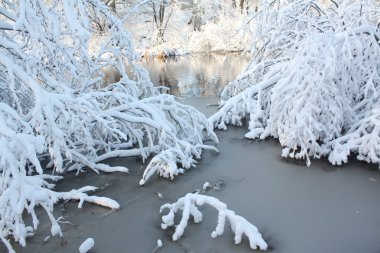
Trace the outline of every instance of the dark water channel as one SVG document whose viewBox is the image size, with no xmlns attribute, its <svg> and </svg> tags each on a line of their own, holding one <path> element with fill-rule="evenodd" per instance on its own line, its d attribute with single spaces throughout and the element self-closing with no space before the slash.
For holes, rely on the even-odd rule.
<svg viewBox="0 0 380 253">
<path fill-rule="evenodd" d="M 163 60 L 156 58 L 144 59 L 142 65 L 150 74 L 151 79 L 154 84 L 170 88 L 168 93 L 179 96 L 188 97 L 213 97 L 219 95 L 223 87 L 233 80 L 242 71 L 249 60 L 249 54 L 234 53 L 222 54 L 217 54 L 195 54 L 173 57 L 169 57 Z"/>
</svg>

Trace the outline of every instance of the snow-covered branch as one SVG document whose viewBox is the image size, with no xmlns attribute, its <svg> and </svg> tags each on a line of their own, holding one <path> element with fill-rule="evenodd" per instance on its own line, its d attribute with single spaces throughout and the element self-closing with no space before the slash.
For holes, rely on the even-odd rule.
<svg viewBox="0 0 380 253">
<path fill-rule="evenodd" d="M 199 194 L 189 193 L 182 197 L 176 202 L 171 204 L 168 203 L 161 206 L 160 213 L 165 209 L 169 209 L 168 214 L 162 216 L 162 223 L 161 225 L 162 229 L 167 229 L 168 227 L 175 226 L 175 232 L 172 237 L 174 241 L 178 240 L 183 234 L 188 224 L 188 221 L 192 215 L 196 224 L 202 221 L 202 214 L 197 207 L 202 205 L 207 204 L 215 208 L 218 212 L 218 220 L 216 228 L 210 235 L 214 238 L 223 234 L 225 225 L 227 220 L 229 221 L 232 230 L 235 234 L 235 244 L 240 244 L 244 234 L 248 237 L 251 249 L 255 249 L 266 250 L 268 247 L 267 243 L 263 240 L 262 236 L 254 225 L 241 216 L 237 215 L 234 211 L 228 209 L 226 204 L 213 197 Z M 174 225 L 175 214 L 179 211 L 177 210 L 182 210 L 182 218 L 178 225 Z"/>
</svg>

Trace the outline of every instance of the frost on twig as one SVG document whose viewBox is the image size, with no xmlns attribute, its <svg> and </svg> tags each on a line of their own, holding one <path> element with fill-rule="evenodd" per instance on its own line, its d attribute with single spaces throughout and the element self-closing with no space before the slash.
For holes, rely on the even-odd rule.
<svg viewBox="0 0 380 253">
<path fill-rule="evenodd" d="M 262 236 L 256 227 L 241 216 L 236 215 L 234 211 L 227 209 L 227 205 L 216 198 L 199 194 L 189 193 L 182 197 L 176 202 L 172 204 L 167 203 L 161 206 L 160 213 L 162 213 L 165 209 L 169 209 L 168 214 L 162 216 L 162 223 L 161 225 L 162 229 L 166 229 L 171 226 L 175 226 L 175 232 L 172 237 L 174 241 L 178 240 L 183 235 L 184 231 L 188 224 L 188 221 L 192 215 L 196 224 L 202 221 L 202 214 L 197 207 L 204 204 L 207 204 L 215 208 L 218 212 L 218 223 L 211 235 L 214 238 L 223 234 L 226 221 L 227 219 L 231 225 L 231 229 L 235 234 L 235 244 L 240 244 L 242 237 L 244 234 L 248 237 L 251 249 L 257 249 L 266 250 L 268 247 L 267 243 L 263 240 Z M 182 218 L 179 224 L 175 225 L 174 222 L 175 215 L 178 210 L 182 210 Z"/>
</svg>

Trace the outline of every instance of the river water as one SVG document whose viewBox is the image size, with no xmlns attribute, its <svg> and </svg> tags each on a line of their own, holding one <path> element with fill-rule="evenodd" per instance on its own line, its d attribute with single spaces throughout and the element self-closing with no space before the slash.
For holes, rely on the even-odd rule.
<svg viewBox="0 0 380 253">
<path fill-rule="evenodd" d="M 160 86 L 164 86 L 171 89 L 167 92 L 178 96 L 189 97 L 214 97 L 219 95 L 224 86 L 234 79 L 237 75 L 243 71 L 244 67 L 249 62 L 249 54 L 245 53 L 239 53 L 217 54 L 196 54 L 174 57 L 169 57 L 165 59 L 152 58 L 142 61 L 142 67 L 148 70 L 153 83 Z"/>
</svg>

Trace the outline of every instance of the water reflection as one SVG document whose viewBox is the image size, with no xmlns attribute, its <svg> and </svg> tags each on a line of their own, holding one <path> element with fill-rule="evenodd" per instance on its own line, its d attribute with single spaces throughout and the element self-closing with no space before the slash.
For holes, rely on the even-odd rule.
<svg viewBox="0 0 380 253">
<path fill-rule="evenodd" d="M 249 58 L 248 54 L 229 53 L 227 54 L 197 54 L 175 57 L 170 57 L 163 61 L 157 58 L 151 58 L 142 62 L 142 67 L 148 70 L 153 83 L 160 86 L 164 86 L 170 88 L 168 93 L 176 95 L 188 97 L 213 96 L 218 96 L 224 86 L 234 79 L 243 69 L 248 62 Z"/>
</svg>

